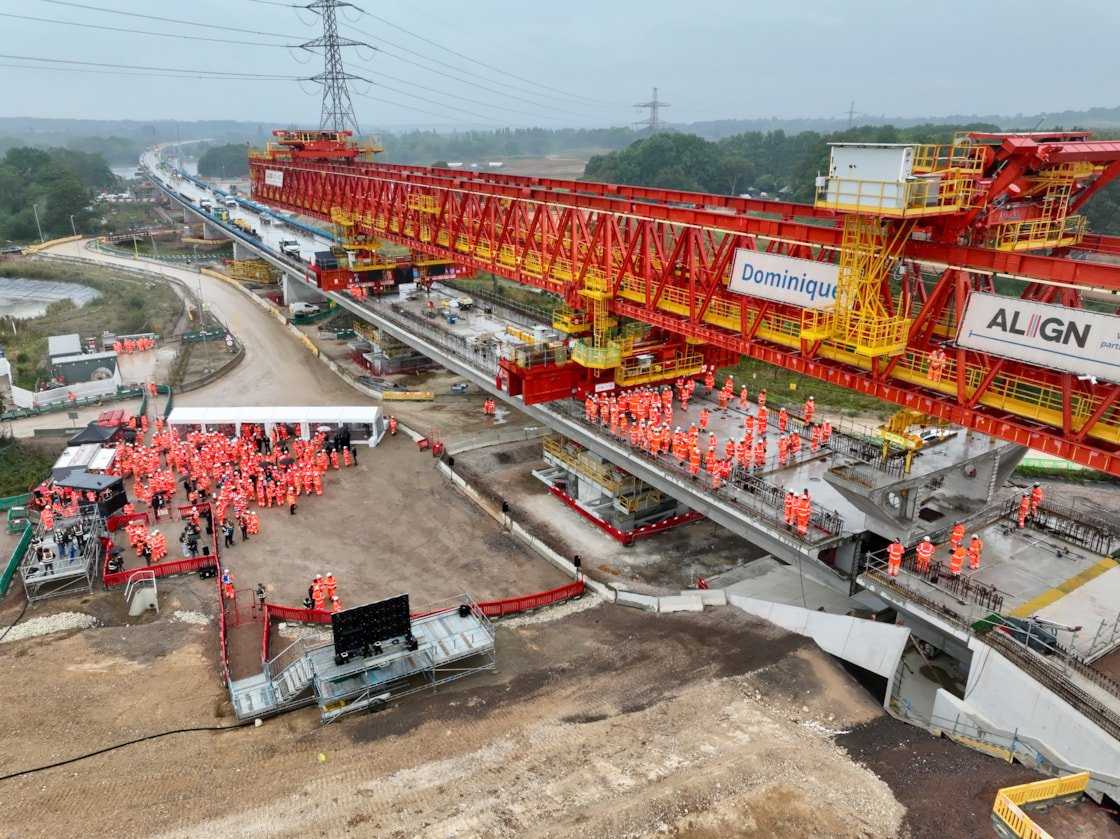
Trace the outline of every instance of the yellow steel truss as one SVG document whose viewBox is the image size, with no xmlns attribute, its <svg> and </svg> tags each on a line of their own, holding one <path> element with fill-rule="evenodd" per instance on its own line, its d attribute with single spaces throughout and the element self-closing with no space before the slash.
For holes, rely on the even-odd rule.
<svg viewBox="0 0 1120 839">
<path fill-rule="evenodd" d="M 883 299 L 883 291 L 889 277 L 890 270 L 913 226 L 913 221 L 905 221 L 898 225 L 890 239 L 884 239 L 882 222 L 876 217 L 859 214 L 845 216 L 837 285 L 836 305 L 820 309 L 803 310 L 801 337 L 810 341 L 828 340 L 847 345 L 858 355 L 869 357 L 899 354 L 905 349 L 911 318 L 890 312 Z M 899 311 L 907 312 L 908 304 L 904 301 Z"/>
<path fill-rule="evenodd" d="M 1013 219 L 992 224 L 987 230 L 984 241 L 985 245 L 996 249 L 1013 251 L 1076 246 L 1083 239 L 1086 228 L 1086 217 L 1068 213 L 1075 182 L 1092 175 L 1098 168 L 1088 164 L 1071 164 L 1042 172 L 1026 182 L 1026 194 L 1034 196 L 1040 211 L 1038 216 L 1023 220 Z"/>
</svg>

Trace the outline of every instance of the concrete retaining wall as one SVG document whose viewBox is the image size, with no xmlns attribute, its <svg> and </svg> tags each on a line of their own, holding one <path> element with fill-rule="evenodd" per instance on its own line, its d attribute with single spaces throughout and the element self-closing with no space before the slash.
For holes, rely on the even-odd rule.
<svg viewBox="0 0 1120 839">
<path fill-rule="evenodd" d="M 245 356 L 245 348 L 239 345 L 238 350 L 231 359 L 215 370 L 198 379 L 184 383 L 174 388 L 174 393 L 186 393 L 200 388 L 220 378 L 229 372 L 243 361 Z"/>
<path fill-rule="evenodd" d="M 1052 762 L 1089 771 L 1106 783 L 1108 778 L 1120 778 L 1120 743 L 1051 691 L 987 644 L 975 639 L 970 644 L 974 656 L 963 701 L 942 690 L 937 691 L 933 712 L 935 717 L 956 720 L 966 734 L 990 732 L 1008 738 L 1012 736 L 1036 743 L 1040 752 Z M 1106 791 L 1091 782 L 1090 787 Z"/>
<path fill-rule="evenodd" d="M 893 678 L 911 633 L 905 627 L 848 616 L 831 614 L 783 604 L 778 604 L 732 594 L 727 597 L 731 604 L 787 630 L 813 639 L 822 650 L 888 679 Z"/>
</svg>

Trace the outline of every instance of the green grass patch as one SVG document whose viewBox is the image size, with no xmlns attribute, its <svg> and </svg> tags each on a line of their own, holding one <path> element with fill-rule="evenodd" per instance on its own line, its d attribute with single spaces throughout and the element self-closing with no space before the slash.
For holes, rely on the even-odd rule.
<svg viewBox="0 0 1120 839">
<path fill-rule="evenodd" d="M 884 421 L 898 411 L 898 406 L 852 390 L 807 376 L 797 374 L 783 368 L 754 359 L 742 358 L 738 365 L 721 368 L 718 372 L 717 382 L 722 383 L 728 374 L 733 375 L 737 386 L 746 381 L 752 399 L 762 388 L 767 390 L 768 406 L 797 405 L 803 404 L 811 395 L 818 407 L 844 412 L 848 415 L 874 414 Z"/>
<path fill-rule="evenodd" d="M 107 232 L 114 232 L 126 230 L 132 224 L 139 226 L 147 226 L 168 224 L 157 213 L 155 204 L 106 203 L 98 204 L 99 209 L 103 208 L 101 215 L 102 229 Z"/>
<path fill-rule="evenodd" d="M 184 306 L 168 281 L 134 277 L 97 265 L 61 265 L 35 259 L 10 260 L 0 264 L 0 276 L 72 283 L 97 288 L 102 293 L 97 299 L 81 307 L 68 300 L 56 301 L 41 317 L 6 322 L 0 331 L 6 355 L 13 367 L 14 384 L 29 389 L 51 376 L 47 355 L 47 339 L 51 336 L 78 333 L 82 339 L 96 338 L 99 348 L 102 331 L 129 334 L 151 331 L 160 334 L 169 333 Z"/>
<path fill-rule="evenodd" d="M 1069 483 L 1081 484 L 1104 483 L 1120 485 L 1120 477 L 1091 469 L 1075 469 L 1029 466 L 1020 466 L 1014 471 L 1013 476 L 1026 480 L 1053 479 Z"/>
</svg>

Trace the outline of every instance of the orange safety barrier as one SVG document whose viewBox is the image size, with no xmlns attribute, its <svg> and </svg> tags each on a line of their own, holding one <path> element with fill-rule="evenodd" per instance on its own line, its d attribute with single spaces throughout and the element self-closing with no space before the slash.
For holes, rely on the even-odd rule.
<svg viewBox="0 0 1120 839">
<path fill-rule="evenodd" d="M 106 588 L 126 584 L 131 576 L 139 570 L 152 571 L 156 577 L 161 577 L 196 571 L 203 568 L 217 567 L 219 561 L 217 555 L 209 554 L 200 557 L 161 562 L 140 568 L 128 569 L 113 573 L 107 571 L 108 559 L 103 568 L 103 583 Z"/>
<path fill-rule="evenodd" d="M 576 581 L 553 590 L 511 599 L 479 603 L 476 608 L 488 617 L 499 617 L 581 596 L 586 589 L 582 577 Z M 332 612 L 321 610 L 287 607 L 267 603 L 263 613 L 264 621 L 262 644 L 262 661 L 268 661 L 269 637 L 269 628 L 272 618 L 310 623 L 330 623 Z M 409 617 L 416 619 L 433 613 L 414 613 Z M 459 608 L 455 606 L 440 612 Z"/>
</svg>

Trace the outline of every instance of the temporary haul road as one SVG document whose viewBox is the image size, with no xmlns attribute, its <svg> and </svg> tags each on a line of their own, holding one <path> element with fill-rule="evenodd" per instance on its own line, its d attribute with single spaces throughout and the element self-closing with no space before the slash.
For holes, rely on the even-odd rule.
<svg viewBox="0 0 1120 839">
<path fill-rule="evenodd" d="M 228 732 L 192 731 L 116 748 L 120 744 L 180 729 L 233 726 L 234 718 L 217 675 L 214 581 L 185 577 L 161 583 L 161 613 L 130 620 L 116 591 L 43 603 L 21 620 L 80 610 L 100 619 L 96 628 L 5 642 L 0 670 L 0 777 L 110 749 L 74 763 L 8 778 L 0 785 L 0 825 L 21 839 L 99 835 L 226 837 L 376 836 L 381 837 L 836 836 L 972 837 L 990 829 L 987 814 L 997 788 L 1035 776 L 890 720 L 844 672 L 807 641 L 785 635 L 729 607 L 695 614 L 657 615 L 585 601 L 497 625 L 498 673 L 481 675 L 372 715 L 321 728 L 314 708 Z M 447 534 L 448 507 L 469 508 L 409 441 L 398 438 L 380 445 L 291 520 L 283 511 L 265 511 L 260 542 L 233 548 L 230 562 L 262 550 L 265 563 L 287 561 L 309 574 L 321 571 L 281 539 L 265 550 L 264 531 L 304 530 L 321 545 L 344 545 L 371 586 L 391 569 L 393 586 L 409 580 L 408 550 L 386 552 L 387 535 L 411 540 L 410 550 L 426 562 L 416 585 L 452 594 L 485 583 L 513 595 L 519 583 L 540 584 L 543 563 L 524 564 L 507 535 L 486 518 Z M 239 331 L 248 356 L 229 376 L 175 400 L 190 405 L 353 404 L 356 393 L 311 357 L 280 323 L 232 286 L 181 269 L 165 269 L 203 294 L 216 314 Z M 4 626 L 20 619 L 20 603 L 10 596 L 0 606 Z M 97 258 L 71 243 L 57 249 L 70 256 Z M 868 769 L 850 759 L 844 747 L 855 749 Z M 412 407 L 418 418 L 440 406 Z M 346 509 L 360 498 L 369 510 Z"/>
</svg>

